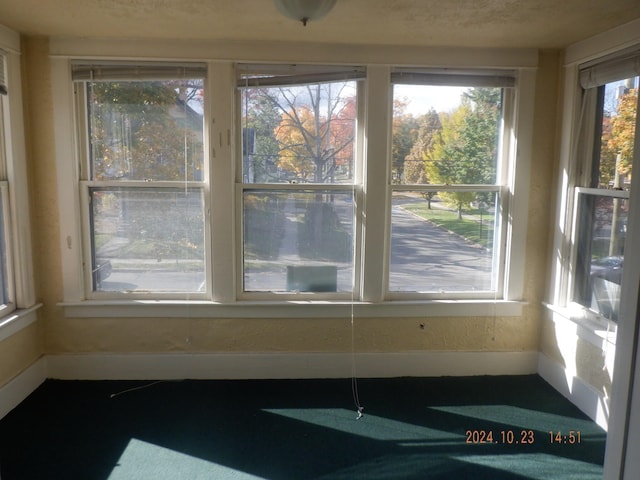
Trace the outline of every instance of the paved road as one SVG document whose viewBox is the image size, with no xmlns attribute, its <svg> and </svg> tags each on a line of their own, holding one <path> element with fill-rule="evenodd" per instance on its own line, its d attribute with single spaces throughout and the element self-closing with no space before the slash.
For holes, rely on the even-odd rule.
<svg viewBox="0 0 640 480">
<path fill-rule="evenodd" d="M 491 288 L 491 254 L 482 248 L 471 244 L 464 239 L 412 214 L 400 206 L 407 201 L 400 198 L 392 207 L 392 234 L 389 283 L 391 291 L 403 292 L 420 291 L 434 292 L 487 290 Z M 179 267 L 172 272 L 174 265 L 168 264 L 166 269 L 159 269 L 157 264 L 146 270 L 142 268 L 115 268 L 110 276 L 101 283 L 101 291 L 138 291 L 143 290 L 162 291 L 172 290 L 177 285 L 181 292 L 204 291 L 204 271 L 197 272 L 181 271 Z M 307 263 L 300 260 L 296 252 L 284 252 L 282 248 L 280 257 L 271 261 L 257 261 L 246 264 L 245 288 L 249 290 L 264 290 L 281 291 L 286 290 L 286 264 Z M 353 273 L 350 263 L 332 263 L 337 265 L 338 291 L 350 291 Z M 286 218 L 290 232 L 295 232 L 294 218 Z M 343 216 L 350 212 L 338 212 Z"/>
<path fill-rule="evenodd" d="M 486 249 L 473 245 L 464 239 L 414 215 L 395 204 L 392 208 L 392 235 L 389 285 L 391 291 L 469 291 L 490 289 L 491 255 Z"/>
</svg>

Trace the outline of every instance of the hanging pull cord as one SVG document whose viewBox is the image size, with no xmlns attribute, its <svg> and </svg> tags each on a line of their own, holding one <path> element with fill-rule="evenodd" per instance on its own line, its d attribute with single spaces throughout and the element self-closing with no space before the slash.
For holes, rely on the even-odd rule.
<svg viewBox="0 0 640 480">
<path fill-rule="evenodd" d="M 351 322 L 351 339 L 352 347 L 351 352 L 352 356 L 351 360 L 352 364 L 352 377 L 351 379 L 352 393 L 354 404 L 357 410 L 357 415 L 356 419 L 358 420 L 362 418 L 364 414 L 364 407 L 361 405 L 359 397 L 358 384 L 356 372 L 355 347 L 354 332 L 354 320 L 353 303 L 352 301 Z"/>
</svg>

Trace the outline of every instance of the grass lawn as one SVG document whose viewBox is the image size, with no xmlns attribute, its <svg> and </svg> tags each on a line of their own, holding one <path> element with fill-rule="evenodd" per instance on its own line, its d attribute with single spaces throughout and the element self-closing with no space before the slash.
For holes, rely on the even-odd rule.
<svg viewBox="0 0 640 480">
<path fill-rule="evenodd" d="M 480 210 L 476 209 L 463 210 L 462 219 L 459 219 L 456 211 L 435 208 L 429 209 L 427 203 L 418 203 L 401 205 L 401 207 L 439 226 L 457 234 L 472 242 L 480 245 L 486 248 L 492 248 L 494 224 L 494 215 L 484 211 L 482 213 L 482 224 L 480 221 Z"/>
</svg>

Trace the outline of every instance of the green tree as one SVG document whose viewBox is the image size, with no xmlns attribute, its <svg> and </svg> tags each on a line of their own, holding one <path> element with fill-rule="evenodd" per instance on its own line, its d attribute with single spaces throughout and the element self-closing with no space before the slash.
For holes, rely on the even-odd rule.
<svg viewBox="0 0 640 480">
<path fill-rule="evenodd" d="M 501 108 L 501 90 L 496 88 L 472 88 L 463 94 L 461 105 L 450 114 L 441 114 L 442 130 L 434 145 L 430 157 L 434 160 L 426 162 L 427 175 L 431 182 L 449 185 L 480 184 L 494 184 L 496 175 L 497 147 L 499 129 L 498 125 Z M 440 195 L 446 203 L 457 209 L 459 218 L 461 218 L 463 209 L 479 197 L 476 192 L 442 192 Z"/>
</svg>

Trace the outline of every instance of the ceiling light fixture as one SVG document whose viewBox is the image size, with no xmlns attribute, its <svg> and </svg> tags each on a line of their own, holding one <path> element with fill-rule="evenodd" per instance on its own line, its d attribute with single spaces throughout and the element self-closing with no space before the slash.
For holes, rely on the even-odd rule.
<svg viewBox="0 0 640 480">
<path fill-rule="evenodd" d="M 300 21 L 305 27 L 309 21 L 314 21 L 324 17 L 334 6 L 337 0 L 274 0 L 274 2 L 279 11 L 285 16 Z"/>
</svg>

